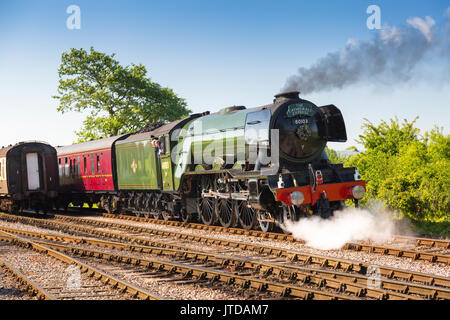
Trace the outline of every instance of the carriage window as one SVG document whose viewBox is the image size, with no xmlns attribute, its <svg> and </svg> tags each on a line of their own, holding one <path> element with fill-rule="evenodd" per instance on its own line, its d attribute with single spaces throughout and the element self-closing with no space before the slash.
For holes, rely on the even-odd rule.
<svg viewBox="0 0 450 320">
<path fill-rule="evenodd" d="M 95 158 L 94 154 L 91 154 L 91 165 L 92 175 L 95 175 Z"/>
<path fill-rule="evenodd" d="M 65 157 L 65 166 L 64 170 L 65 176 L 69 176 L 69 170 L 68 163 L 68 159 L 69 158 Z"/>
<path fill-rule="evenodd" d="M 101 172 L 100 171 L 100 157 L 101 156 L 97 155 L 97 173 Z"/>
<path fill-rule="evenodd" d="M 75 157 L 72 161 L 72 171 L 71 169 L 72 173 L 72 177 L 73 175 L 75 178 L 76 172 L 76 161 Z"/>
<path fill-rule="evenodd" d="M 84 166 L 83 173 L 86 174 L 87 172 L 87 161 L 85 156 L 83 157 L 84 159 Z"/>
<path fill-rule="evenodd" d="M 78 156 L 77 159 L 77 176 L 80 176 L 81 175 L 80 160 L 80 156 Z"/>
</svg>

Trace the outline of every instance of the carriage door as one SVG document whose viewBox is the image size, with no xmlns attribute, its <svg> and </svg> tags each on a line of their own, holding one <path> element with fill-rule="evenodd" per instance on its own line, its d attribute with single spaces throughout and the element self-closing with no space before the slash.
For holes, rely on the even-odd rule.
<svg viewBox="0 0 450 320">
<path fill-rule="evenodd" d="M 36 153 L 27 153 L 26 156 L 27 171 L 28 185 L 28 190 L 35 190 L 40 189 L 40 182 L 39 167 L 38 154 Z"/>
</svg>

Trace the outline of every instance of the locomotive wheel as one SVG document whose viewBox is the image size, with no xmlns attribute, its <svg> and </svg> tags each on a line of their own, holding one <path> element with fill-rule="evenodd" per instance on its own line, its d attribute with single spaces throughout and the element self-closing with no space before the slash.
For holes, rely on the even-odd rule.
<svg viewBox="0 0 450 320">
<path fill-rule="evenodd" d="M 144 211 L 145 201 L 145 197 L 144 199 L 143 195 L 137 195 L 134 199 L 134 207 L 136 211 L 135 210 L 135 215 L 138 217 L 142 217 L 143 215 L 142 211 Z"/>
<path fill-rule="evenodd" d="M 237 205 L 236 206 L 237 214 L 240 224 L 244 229 L 249 230 L 253 229 L 257 224 L 258 223 L 257 214 L 253 208 L 249 207 L 248 206 L 248 202 L 246 201 L 238 201 Z"/>
<path fill-rule="evenodd" d="M 182 222 L 188 223 L 192 221 L 193 219 L 192 214 L 188 214 L 186 210 L 187 209 L 182 208 L 180 211 L 180 218 Z"/>
<path fill-rule="evenodd" d="M 295 206 L 287 206 L 283 205 L 283 215 L 282 217 L 283 221 L 282 221 L 284 225 L 288 220 L 290 223 L 294 223 L 299 220 L 299 216 L 295 208 Z M 281 228 L 285 234 L 290 234 L 290 232 L 284 227 L 282 228 Z"/>
<path fill-rule="evenodd" d="M 197 211 L 200 218 L 202 222 L 206 225 L 212 225 L 216 223 L 218 219 L 217 210 L 216 199 L 209 197 L 204 197 L 199 200 L 197 207 Z M 201 184 L 201 189 L 204 193 L 214 189 L 214 184 L 210 177 L 204 176 L 206 177 L 202 177 Z"/>
<path fill-rule="evenodd" d="M 108 213 L 113 213 L 111 202 L 110 198 L 106 197 L 102 197 L 101 202 L 101 207 Z"/>
<path fill-rule="evenodd" d="M 161 212 L 157 211 L 152 211 L 153 218 L 156 219 L 160 219 L 161 217 Z"/>
<path fill-rule="evenodd" d="M 166 210 L 162 211 L 162 218 L 166 221 L 168 221 L 172 216 L 170 212 Z"/>
<path fill-rule="evenodd" d="M 143 215 L 145 218 L 149 218 L 151 214 L 150 209 L 151 211 L 151 198 L 149 197 L 145 197 L 143 203 L 144 207 L 143 208 Z"/>
<path fill-rule="evenodd" d="M 273 230 L 274 226 L 274 222 L 268 221 L 266 220 L 272 219 L 271 215 L 266 211 L 260 211 L 262 210 L 258 211 L 258 220 L 261 231 L 266 232 L 270 232 Z"/>
<path fill-rule="evenodd" d="M 160 219 L 161 215 L 161 213 L 158 208 L 158 200 L 156 196 L 152 198 L 152 205 L 153 211 L 152 209 L 151 213 L 154 219 Z"/>
<path fill-rule="evenodd" d="M 200 217 L 202 221 L 205 225 L 213 225 L 217 220 L 217 215 L 215 201 L 217 201 L 213 198 L 207 197 L 201 199 L 198 205 L 198 212 Z"/>
<path fill-rule="evenodd" d="M 226 228 L 228 228 L 234 226 L 237 220 L 236 213 L 233 207 L 234 206 L 234 202 L 232 200 L 228 199 L 220 199 L 217 203 L 217 209 L 219 221 L 222 226 Z"/>
<path fill-rule="evenodd" d="M 119 198 L 117 197 L 111 197 L 109 203 L 109 210 L 114 214 L 118 214 L 119 212 Z"/>
</svg>

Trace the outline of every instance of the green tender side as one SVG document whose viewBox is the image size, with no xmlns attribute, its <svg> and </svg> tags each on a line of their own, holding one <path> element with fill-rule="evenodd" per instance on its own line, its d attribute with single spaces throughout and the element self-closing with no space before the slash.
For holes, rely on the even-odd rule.
<svg viewBox="0 0 450 320">
<path fill-rule="evenodd" d="M 176 148 L 176 158 L 174 169 L 174 188 L 178 189 L 182 175 L 188 170 L 190 158 L 193 158 L 195 163 L 194 167 L 199 164 L 195 159 L 205 162 L 202 156 L 204 153 L 205 149 L 216 150 L 222 147 L 223 153 L 222 159 L 228 158 L 228 163 L 232 161 L 234 162 L 247 156 L 247 149 L 244 142 L 244 133 L 246 117 L 248 113 L 258 111 L 252 108 L 230 113 L 221 114 L 217 113 L 202 117 L 189 122 L 184 126 L 179 136 Z M 212 157 L 215 157 L 214 152 L 210 152 L 206 150 Z"/>
<path fill-rule="evenodd" d="M 118 186 L 119 190 L 151 190 L 160 189 L 161 183 L 161 178 L 159 160 L 156 154 L 155 148 L 153 148 L 150 140 L 141 140 L 143 141 L 138 141 L 116 145 L 116 154 L 117 172 Z"/>
</svg>

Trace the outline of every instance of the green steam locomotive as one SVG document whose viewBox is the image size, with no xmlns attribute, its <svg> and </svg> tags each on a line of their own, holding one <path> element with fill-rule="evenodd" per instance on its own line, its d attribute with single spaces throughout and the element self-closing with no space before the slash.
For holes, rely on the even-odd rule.
<svg viewBox="0 0 450 320">
<path fill-rule="evenodd" d="M 345 125 L 341 112 L 335 105 L 317 106 L 309 101 L 301 99 L 298 92 L 289 92 L 276 95 L 272 103 L 261 107 L 249 108 L 242 106 L 232 106 L 213 113 L 193 114 L 183 119 L 156 127 L 146 132 L 125 135 L 107 140 L 110 153 L 105 150 L 111 164 L 111 174 L 100 175 L 113 180 L 113 186 L 107 190 L 78 190 L 78 198 L 81 193 L 111 213 L 128 212 L 141 216 L 168 219 L 180 219 L 185 222 L 198 220 L 207 225 L 219 224 L 225 227 L 241 226 L 246 229 L 259 228 L 267 232 L 286 220 L 295 221 L 305 216 L 316 215 L 326 218 L 342 208 L 344 200 L 353 199 L 357 203 L 365 194 L 365 182 L 361 181 L 356 168 L 344 168 L 342 164 L 332 164 L 324 150 L 328 141 L 343 142 L 347 140 Z M 67 152 L 59 148 L 57 157 L 65 159 Z M 66 188 L 66 194 L 75 194 L 68 184 Z M 71 171 L 78 172 L 85 170 L 79 168 Z"/>
</svg>

